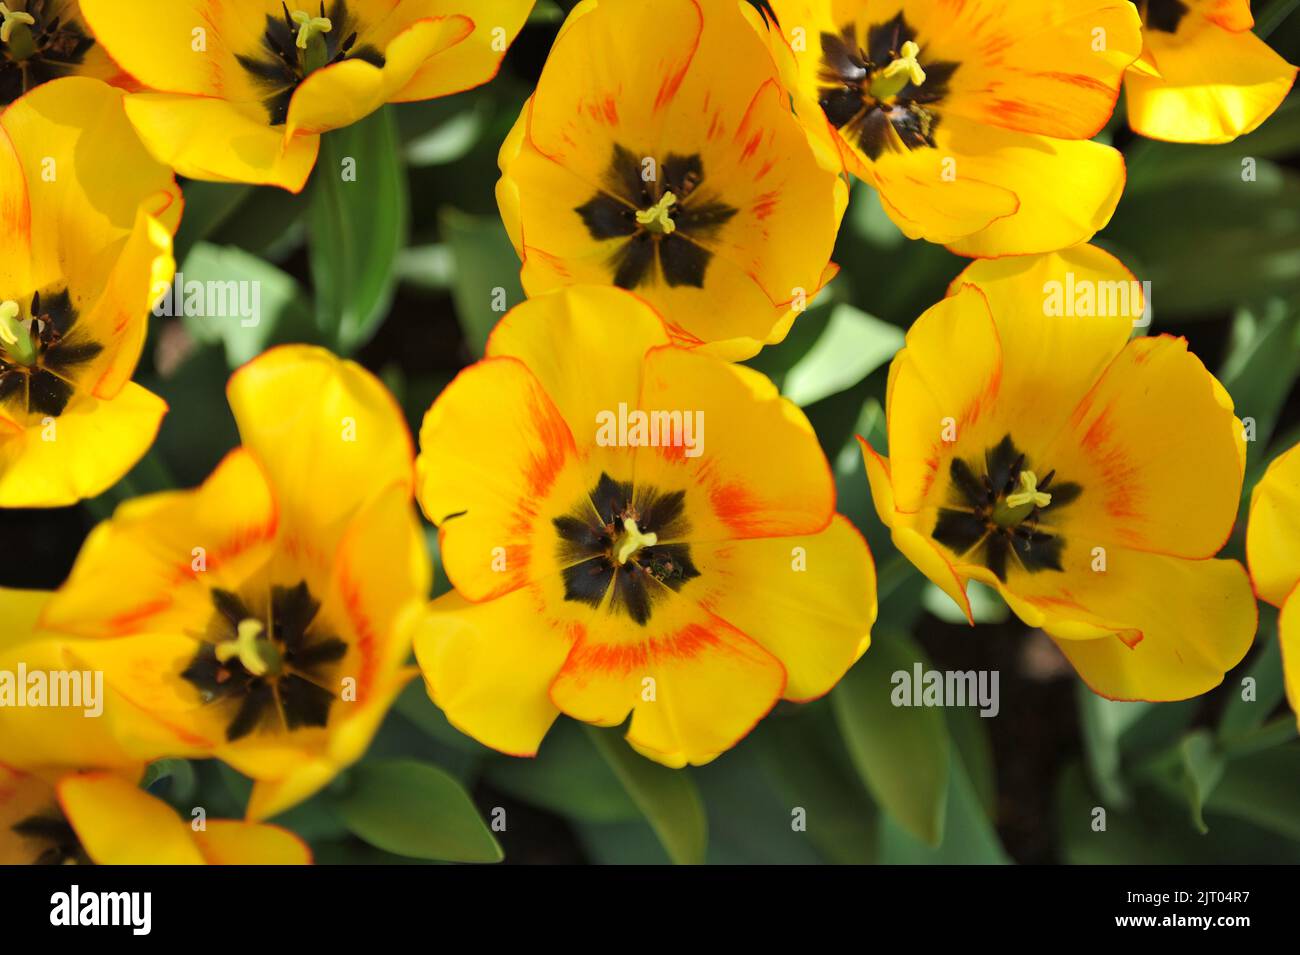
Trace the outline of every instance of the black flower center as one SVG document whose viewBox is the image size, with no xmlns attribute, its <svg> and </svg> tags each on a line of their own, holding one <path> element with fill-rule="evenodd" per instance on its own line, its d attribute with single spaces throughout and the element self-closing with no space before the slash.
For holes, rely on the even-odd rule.
<svg viewBox="0 0 1300 955">
<path fill-rule="evenodd" d="M 706 187 L 701 156 L 669 154 L 658 169 L 653 158 L 640 159 L 630 150 L 616 144 L 602 186 L 591 200 L 576 208 L 592 238 L 602 240 L 625 238 L 608 262 L 615 285 L 630 290 L 656 281 L 660 274 L 669 287 L 687 286 L 702 288 L 712 253 L 706 246 L 737 212 Z"/>
<path fill-rule="evenodd" d="M 347 643 L 327 631 L 317 619 L 320 607 L 303 581 L 292 587 L 274 586 L 259 610 L 257 602 L 227 591 L 213 588 L 211 595 L 215 610 L 200 650 L 180 675 L 200 691 L 205 703 L 227 706 L 230 714 L 226 737 L 231 743 L 261 728 L 294 730 L 303 727 L 327 726 L 330 708 L 335 699 L 330 670 L 347 654 Z"/>
<path fill-rule="evenodd" d="M 59 7 L 59 0 L 28 0 L 23 11 L 36 21 L 32 24 L 14 22 L 8 42 L 0 43 L 0 105 L 7 105 L 38 85 L 57 78 L 73 74 L 95 42 L 85 29 L 73 20 L 48 15 L 47 9 Z"/>
<path fill-rule="evenodd" d="M 31 362 L 17 361 L 18 346 L 6 346 L 0 340 L 0 406 L 8 406 L 16 412 L 58 417 L 63 413 L 75 390 L 74 378 L 79 369 L 100 354 L 104 347 L 75 328 L 78 316 L 66 289 L 53 294 L 34 294 L 29 307 L 29 317 L 12 330 L 31 340 L 22 344 L 34 352 Z"/>
<path fill-rule="evenodd" d="M 681 542 L 690 529 L 684 513 L 684 491 L 662 493 L 653 488 L 615 481 L 603 472 L 595 488 L 567 514 L 552 521 L 560 539 L 556 555 L 563 569 L 566 599 L 600 608 L 609 594 L 608 611 L 626 614 L 638 624 L 646 625 L 655 604 L 700 575 L 692 560 L 689 545 Z"/>
<path fill-rule="evenodd" d="M 1172 34 L 1176 32 L 1184 16 L 1190 12 L 1189 6 L 1180 0 L 1141 0 L 1138 4 L 1143 24 L 1146 28 Z"/>
<path fill-rule="evenodd" d="M 1061 560 L 1065 539 L 1038 526 L 1041 518 L 1076 500 L 1084 490 L 1079 484 L 1055 481 L 1055 470 L 1037 477 L 1026 457 L 1007 434 L 1000 443 L 986 451 L 983 462 L 969 462 L 955 456 L 950 465 L 949 505 L 941 508 L 931 537 L 968 561 L 981 563 L 1005 583 L 1010 557 L 1014 557 L 1025 571 L 1063 570 Z"/>
<path fill-rule="evenodd" d="M 332 0 L 327 13 L 325 2 L 320 0 L 319 19 L 328 19 L 331 27 L 325 32 L 297 20 L 286 3 L 282 3 L 282 16 L 267 15 L 259 51 L 255 56 L 237 55 L 236 59 L 263 93 L 262 101 L 272 126 L 285 123 L 293 94 L 312 69 L 350 59 L 359 59 L 381 68 L 386 64 L 383 54 L 371 45 L 356 46 L 359 25 L 346 0 Z M 308 31 L 305 44 L 299 45 L 300 33 Z"/>
<path fill-rule="evenodd" d="M 891 20 L 869 27 L 865 46 L 859 45 L 853 23 L 845 26 L 839 35 L 824 32 L 820 38 L 822 53 L 819 75 L 819 102 L 829 121 L 873 161 L 887 149 L 935 147 L 934 131 L 939 121 L 938 106 L 947 95 L 949 81 L 960 64 L 952 61 L 927 61 L 921 48 L 914 60 L 923 70 L 924 80 L 918 85 L 915 79 L 890 81 L 900 74 L 899 63 L 907 59 L 904 51 L 908 44 L 915 44 L 916 33 L 900 12 Z"/>
<path fill-rule="evenodd" d="M 11 826 L 13 832 L 35 843 L 38 848 L 32 863 L 38 865 L 93 864 L 83 847 L 78 836 L 61 812 L 55 806 L 49 812 L 31 816 Z"/>
</svg>

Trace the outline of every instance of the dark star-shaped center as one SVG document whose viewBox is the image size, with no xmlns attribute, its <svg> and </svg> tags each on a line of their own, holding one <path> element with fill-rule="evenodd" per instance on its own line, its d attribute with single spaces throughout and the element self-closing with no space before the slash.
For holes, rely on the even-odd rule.
<svg viewBox="0 0 1300 955">
<path fill-rule="evenodd" d="M 347 654 L 347 644 L 327 630 L 318 619 L 320 605 L 303 581 L 292 587 L 272 586 L 268 604 L 264 596 L 261 604 L 226 590 L 212 589 L 213 613 L 202 646 L 181 675 L 199 690 L 205 703 L 227 706 L 231 713 L 226 735 L 231 743 L 264 726 L 292 730 L 302 727 L 325 727 L 335 695 L 330 670 Z"/>
<path fill-rule="evenodd" d="M 947 95 L 949 83 L 960 63 L 949 61 L 928 61 L 915 40 L 916 33 L 900 12 L 888 21 L 869 27 L 865 46 L 859 45 L 854 24 L 847 24 L 839 34 L 821 33 L 820 40 L 822 53 L 818 75 L 820 105 L 831 124 L 873 161 L 879 158 L 887 149 L 935 147 L 934 131 L 939 121 L 938 106 Z"/>
<path fill-rule="evenodd" d="M 54 293 L 34 294 L 29 305 L 27 318 L 9 324 L 10 335 L 23 337 L 24 341 L 10 344 L 0 341 L 0 406 L 8 406 L 15 415 L 31 413 L 56 418 L 63 413 L 75 390 L 74 379 L 79 370 L 102 352 L 103 346 L 77 328 L 78 313 L 72 305 L 69 292 L 65 289 Z M 19 361 L 22 350 L 30 351 L 30 355 Z"/>
<path fill-rule="evenodd" d="M 358 59 L 379 67 L 385 66 L 385 56 L 371 45 L 356 46 L 359 25 L 346 0 L 332 0 L 327 12 L 325 1 L 320 0 L 318 17 L 304 17 L 300 11 L 290 11 L 287 3 L 283 3 L 281 16 L 267 15 L 259 49 L 256 55 L 237 55 L 236 59 L 251 76 L 262 93 L 262 102 L 267 111 L 271 125 L 280 125 L 286 122 L 291 99 L 297 88 L 313 69 L 350 59 Z M 328 21 L 328 29 L 323 29 L 322 21 Z"/>
<path fill-rule="evenodd" d="M 955 456 L 950 465 L 949 505 L 940 508 L 932 537 L 965 560 L 984 564 L 999 580 L 1005 581 L 1010 560 L 1013 556 L 1025 571 L 1062 570 L 1061 559 L 1065 539 L 1039 527 L 1039 519 L 1075 501 L 1083 491 L 1079 484 L 1057 481 L 1053 470 L 1038 478 L 1026 456 L 1007 435 L 995 446 L 987 450 L 982 461 L 969 462 Z"/>
<path fill-rule="evenodd" d="M 16 20 L 10 24 L 8 39 L 0 44 L 0 105 L 7 105 L 38 85 L 57 78 L 73 74 L 96 42 L 85 29 L 75 21 L 51 14 L 61 6 L 59 0 L 28 0 L 22 12 L 32 19 L 32 23 Z"/>
<path fill-rule="evenodd" d="M 1176 32 L 1183 19 L 1190 11 L 1189 6 L 1181 0 L 1141 0 L 1138 5 L 1144 26 L 1149 29 L 1172 34 Z"/>
<path fill-rule="evenodd" d="M 706 246 L 738 211 L 720 200 L 706 187 L 704 166 L 699 155 L 669 154 L 657 170 L 652 159 L 640 159 L 630 150 L 615 143 L 611 160 L 598 193 L 576 210 L 594 240 L 625 239 L 609 260 L 613 284 L 629 290 L 655 282 L 660 274 L 669 287 L 687 286 L 702 288 L 712 253 Z"/>
<path fill-rule="evenodd" d="M 616 481 L 603 472 L 597 484 L 569 513 L 552 521 L 558 534 L 557 557 L 562 568 L 566 600 L 581 602 L 595 608 L 601 607 L 609 594 L 608 611 L 626 615 L 640 625 L 646 625 L 656 602 L 679 590 L 700 573 L 692 562 L 689 544 L 680 542 L 690 529 L 684 512 L 685 492 L 662 493 L 654 488 Z"/>
</svg>

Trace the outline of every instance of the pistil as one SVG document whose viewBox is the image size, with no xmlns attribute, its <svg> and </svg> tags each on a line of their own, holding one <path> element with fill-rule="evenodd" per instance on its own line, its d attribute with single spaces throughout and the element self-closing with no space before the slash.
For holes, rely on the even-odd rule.
<svg viewBox="0 0 1300 955">
<path fill-rule="evenodd" d="M 889 103 L 905 87 L 910 83 L 918 87 L 925 83 L 926 76 L 917 59 L 920 49 L 916 42 L 910 40 L 903 43 L 899 57 L 873 75 L 870 86 L 870 95 L 880 103 Z"/>
<path fill-rule="evenodd" d="M 294 10 L 290 15 L 292 20 L 297 26 L 296 45 L 301 52 L 302 70 L 307 74 L 325 65 L 329 59 L 324 36 L 333 29 L 332 20 L 323 16 L 323 4 L 320 16 L 313 16 L 303 11 Z"/>
<path fill-rule="evenodd" d="M 618 563 L 623 566 L 643 548 L 653 546 L 657 543 L 657 534 L 653 532 L 649 533 L 642 533 L 633 517 L 626 517 L 623 523 L 624 531 L 616 541 L 616 551 L 615 556 Z"/>
<path fill-rule="evenodd" d="M 5 3 L 0 3 L 0 15 L 3 19 L 0 23 L 0 41 L 6 45 L 9 57 L 17 62 L 27 59 L 36 53 L 35 41 L 30 28 L 37 22 L 32 15 L 20 10 L 10 10 Z"/>
<path fill-rule="evenodd" d="M 236 639 L 217 644 L 215 654 L 219 662 L 226 663 L 237 657 L 248 673 L 258 677 L 278 674 L 283 662 L 283 657 L 279 649 L 272 641 L 262 638 L 265 628 L 261 621 L 250 618 L 238 623 Z"/>
<path fill-rule="evenodd" d="M 1051 501 L 1051 494 L 1037 489 L 1037 475 L 1033 471 L 1021 470 L 1018 477 L 1018 484 L 1015 490 L 996 505 L 993 516 L 994 521 L 1001 527 L 1015 527 L 1030 516 L 1036 509 L 1048 506 Z"/>
<path fill-rule="evenodd" d="M 30 331 L 20 320 L 21 308 L 14 300 L 0 302 L 0 345 L 11 361 L 29 367 L 34 366 L 39 358 L 37 345 Z"/>
<path fill-rule="evenodd" d="M 676 229 L 676 225 L 670 214 L 670 210 L 677 200 L 676 194 L 668 190 L 656 204 L 648 209 L 636 211 L 636 219 L 639 224 L 651 232 L 664 235 L 672 234 Z"/>
</svg>

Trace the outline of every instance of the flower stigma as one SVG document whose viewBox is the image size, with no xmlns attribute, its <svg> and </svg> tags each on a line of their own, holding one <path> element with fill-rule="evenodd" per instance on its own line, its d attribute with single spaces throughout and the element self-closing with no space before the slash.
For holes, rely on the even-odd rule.
<svg viewBox="0 0 1300 955">
<path fill-rule="evenodd" d="M 919 87 L 925 82 L 926 74 L 917 60 L 920 50 L 919 46 L 915 41 L 909 40 L 902 44 L 900 55 L 889 64 L 875 74 L 870 83 L 870 94 L 879 102 L 884 103 L 888 102 L 910 83 Z"/>
<path fill-rule="evenodd" d="M 637 211 L 636 216 L 637 222 L 651 232 L 664 235 L 671 235 L 676 229 L 676 224 L 670 215 L 670 210 L 677 200 L 676 194 L 668 190 L 657 203 L 648 209 Z"/>
<path fill-rule="evenodd" d="M 641 532 L 634 518 L 625 516 L 623 523 L 624 531 L 615 542 L 615 551 L 617 562 L 623 566 L 643 548 L 654 546 L 658 542 L 657 532 L 645 533 Z"/>
</svg>

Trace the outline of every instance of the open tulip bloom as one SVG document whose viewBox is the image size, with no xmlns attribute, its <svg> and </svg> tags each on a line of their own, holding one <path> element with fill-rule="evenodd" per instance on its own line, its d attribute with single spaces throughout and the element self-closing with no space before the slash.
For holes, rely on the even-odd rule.
<svg viewBox="0 0 1300 955">
<path fill-rule="evenodd" d="M 300 0 L 82 0 L 82 11 L 97 38 L 115 61 L 146 89 L 128 100 L 128 113 L 149 150 L 183 175 L 200 179 L 276 185 L 295 192 L 302 188 L 316 161 L 321 133 L 349 125 L 389 103 L 429 99 L 468 89 L 490 80 L 534 4 L 531 0 Z"/>
<path fill-rule="evenodd" d="M 41 85 L 0 113 L 0 382 L 0 507 L 42 507 L 67 505 L 102 492 L 125 474 L 152 444 L 167 408 L 163 401 L 130 380 L 143 349 L 150 306 L 173 273 L 172 236 L 178 226 L 182 203 L 172 172 L 152 159 L 139 142 L 122 108 L 123 93 L 93 78 L 69 77 Z"/>
<path fill-rule="evenodd" d="M 796 316 L 837 271 L 829 260 L 848 196 L 833 148 L 811 141 L 793 114 L 772 56 L 749 21 L 759 21 L 753 8 L 736 0 L 584 0 L 568 17 L 534 92 L 500 151 L 499 207 L 522 263 L 521 283 L 531 296 L 573 284 L 607 284 L 634 291 L 666 316 L 674 341 L 732 359 L 751 357 L 765 344 L 782 341 Z"/>
<path fill-rule="evenodd" d="M 1252 493 L 1246 542 L 1248 561 L 1257 597 L 1281 609 L 1278 625 L 1287 696 L 1294 711 L 1300 716 L 1300 596 L 1300 513 L 1300 445 L 1280 455 L 1272 462 Z"/>
<path fill-rule="evenodd" d="M 298 865 L 311 863 L 311 851 L 297 835 L 275 826 L 230 820 L 205 820 L 200 828 L 179 816 L 171 807 L 121 776 L 105 772 L 65 774 L 53 784 L 39 777 L 0 765 L 0 865 L 42 864 L 159 865 L 225 864 L 230 865 Z"/>
<path fill-rule="evenodd" d="M 1194 143 L 1223 143 L 1254 130 L 1278 108 L 1294 83 L 1296 70 L 1251 31 L 1254 25 L 1249 0 L 1142 0 L 1137 5 L 1142 16 L 1144 37 L 1142 56 L 1128 69 L 1125 86 L 1129 123 L 1135 132 L 1155 139 Z"/>
<path fill-rule="evenodd" d="M 874 568 L 866 544 L 849 522 L 836 514 L 832 475 L 808 421 L 762 374 L 672 345 L 660 318 L 634 295 L 612 288 L 582 287 L 528 301 L 506 315 L 493 333 L 485 359 L 462 373 L 430 408 L 421 431 L 418 500 L 439 528 L 443 563 L 456 591 L 437 600 L 414 646 L 431 695 L 455 726 L 499 751 L 532 756 L 559 712 L 604 727 L 629 723 L 627 739 L 642 754 L 670 766 L 705 763 L 738 742 L 780 699 L 807 700 L 826 694 L 866 648 L 876 611 Z"/>
<path fill-rule="evenodd" d="M 431 570 L 412 503 L 413 451 L 408 431 L 391 397 L 370 374 L 317 348 L 287 345 L 264 354 L 232 375 L 228 393 L 243 442 L 197 490 L 151 495 L 128 502 L 90 535 L 66 584 L 32 615 L 32 595 L 18 595 L 34 618 L 31 639 L 7 647 L 3 661 L 53 658 L 104 674 L 106 728 L 75 732 L 30 710 L 3 711 L 6 732 L 0 742 L 0 760 L 30 767 L 39 754 L 10 755 L 38 743 L 48 762 L 117 769 L 124 758 L 218 757 L 255 780 L 247 816 L 267 818 L 312 795 L 363 753 L 390 704 L 414 671 L 405 667 L 410 648 L 410 627 L 427 597 Z M 91 733 L 112 732 L 117 744 L 88 754 L 84 748 Z"/>
<path fill-rule="evenodd" d="M 1229 396 L 1180 339 L 1165 335 L 1128 339 L 1142 308 L 1140 292 L 1127 308 L 1101 305 L 1132 278 L 1113 258 L 1092 246 L 1048 256 L 976 263 L 955 281 L 951 295 L 917 319 L 890 368 L 887 395 L 888 459 L 862 442 L 874 504 L 899 549 L 970 615 L 965 582 L 973 579 L 995 588 L 1024 622 L 1047 631 L 1093 691 L 1113 699 L 1177 700 L 1205 693 L 1245 655 L 1255 633 L 1257 614 L 1247 574 L 1237 561 L 1213 559 L 1231 533 L 1242 486 L 1245 442 Z M 1075 293 L 1099 295 L 1085 310 L 1062 306 L 1059 297 L 1068 280 Z"/>
<path fill-rule="evenodd" d="M 981 257 L 1048 252 L 1086 241 L 1110 220 L 1126 176 L 1120 152 L 1089 140 L 1103 128 L 1113 112 L 1125 69 L 1142 50 L 1138 14 L 1129 0 L 773 0 L 778 22 L 769 33 L 784 63 L 798 113 L 816 136 L 834 140 L 849 172 L 878 188 L 886 212 L 906 235 L 944 244 L 958 254 Z"/>
</svg>

